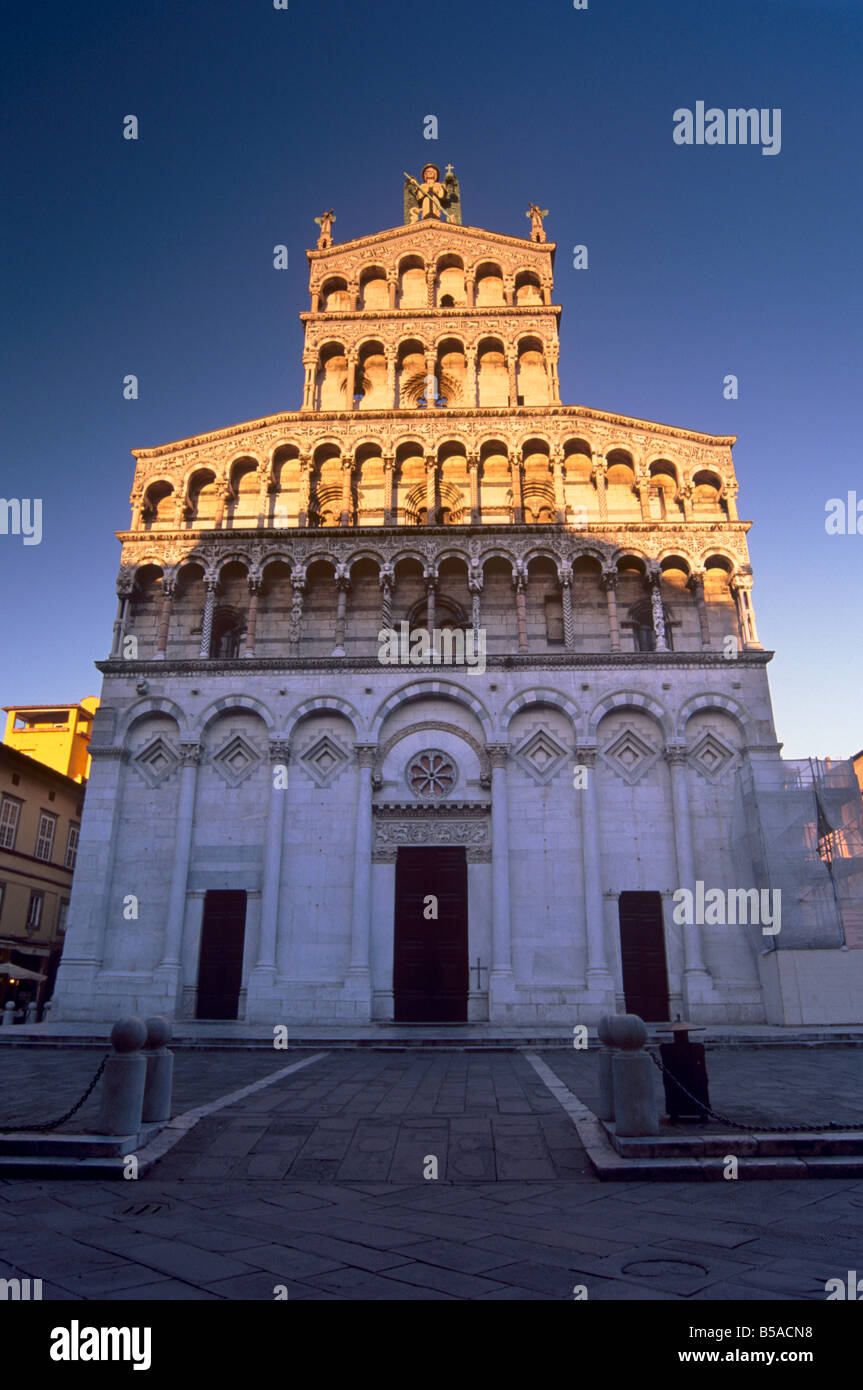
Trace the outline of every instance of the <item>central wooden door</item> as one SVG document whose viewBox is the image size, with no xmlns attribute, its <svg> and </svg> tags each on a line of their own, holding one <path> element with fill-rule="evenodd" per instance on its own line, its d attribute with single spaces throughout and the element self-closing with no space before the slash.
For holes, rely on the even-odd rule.
<svg viewBox="0 0 863 1390">
<path fill-rule="evenodd" d="M 661 893 L 657 892 L 622 892 L 619 899 L 619 913 L 623 984 L 627 1011 L 638 1015 L 645 1021 L 667 1021 L 669 1017 L 669 1003 Z"/>
<path fill-rule="evenodd" d="M 246 908 L 246 892 L 241 890 L 221 890 L 206 892 L 202 925 L 197 997 L 196 1017 L 200 1019 L 237 1019 L 241 988 Z"/>
<path fill-rule="evenodd" d="M 399 848 L 396 868 L 394 948 L 394 1019 L 405 1022 L 461 1022 L 467 1020 L 468 970 L 467 873 L 464 847 L 440 848 Z"/>
</svg>

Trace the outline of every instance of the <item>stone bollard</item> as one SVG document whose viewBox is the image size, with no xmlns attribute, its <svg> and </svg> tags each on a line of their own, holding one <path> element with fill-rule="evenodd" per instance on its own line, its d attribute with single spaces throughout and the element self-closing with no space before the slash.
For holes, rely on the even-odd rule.
<svg viewBox="0 0 863 1390">
<path fill-rule="evenodd" d="M 614 1120 L 613 1059 L 613 1046 L 610 1026 L 614 1016 L 605 1016 L 600 1019 L 597 1031 L 602 1046 L 599 1055 L 599 1101 L 596 1114 L 599 1119 L 609 1122 Z"/>
<path fill-rule="evenodd" d="M 37 1022 L 38 1005 L 35 1001 L 31 1001 L 26 1005 L 25 1022 L 28 1024 Z"/>
<path fill-rule="evenodd" d="M 140 1018 L 128 1017 L 117 1021 L 111 1031 L 111 1042 L 115 1052 L 107 1059 L 102 1084 L 102 1103 L 96 1133 L 108 1135 L 136 1135 L 140 1129 L 147 1068 L 146 1060 L 140 1050 L 146 1039 L 147 1030 Z"/>
<path fill-rule="evenodd" d="M 15 1006 L 14 1002 L 8 1001 L 4 1006 L 0 1020 L 0 1026 L 5 1025 L 11 1026 L 14 1022 Z"/>
<path fill-rule="evenodd" d="M 49 1000 L 42 1005 L 41 1016 L 41 1021 L 46 1021 L 50 1016 L 52 1008 L 52 1001 Z"/>
<path fill-rule="evenodd" d="M 166 1048 L 172 1034 L 171 1022 L 165 1017 L 157 1016 L 146 1019 L 147 1036 L 144 1044 L 147 1068 L 142 1117 L 145 1123 L 161 1122 L 170 1119 L 172 1103 L 173 1053 Z"/>
<path fill-rule="evenodd" d="M 642 1019 L 633 1013 L 609 1017 L 608 1028 L 611 1042 L 615 1049 L 612 1064 L 615 1119 L 615 1133 L 622 1137 L 651 1136 L 659 1133 L 659 1114 L 654 1079 L 654 1066 L 644 1047 L 647 1040 L 647 1029 Z"/>
</svg>

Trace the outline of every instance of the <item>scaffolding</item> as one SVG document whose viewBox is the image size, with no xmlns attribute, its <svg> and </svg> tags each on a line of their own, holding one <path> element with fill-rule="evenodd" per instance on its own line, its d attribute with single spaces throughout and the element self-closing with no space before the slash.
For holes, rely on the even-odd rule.
<svg viewBox="0 0 863 1390">
<path fill-rule="evenodd" d="M 863 947 L 863 800 L 852 762 L 808 759 L 744 765 L 737 773 L 737 832 L 733 837 L 732 852 L 740 883 L 781 891 L 782 930 L 774 937 L 753 936 L 753 944 L 764 950 Z"/>
</svg>

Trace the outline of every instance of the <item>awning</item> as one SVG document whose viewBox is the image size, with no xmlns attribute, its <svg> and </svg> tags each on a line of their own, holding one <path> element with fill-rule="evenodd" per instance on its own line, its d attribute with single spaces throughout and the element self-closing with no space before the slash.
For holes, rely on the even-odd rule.
<svg viewBox="0 0 863 1390">
<path fill-rule="evenodd" d="M 44 981 L 48 976 L 35 972 L 24 967 L 20 967 L 8 962 L 0 965 L 0 977 L 5 977 L 17 980 L 31 980 Z"/>
</svg>

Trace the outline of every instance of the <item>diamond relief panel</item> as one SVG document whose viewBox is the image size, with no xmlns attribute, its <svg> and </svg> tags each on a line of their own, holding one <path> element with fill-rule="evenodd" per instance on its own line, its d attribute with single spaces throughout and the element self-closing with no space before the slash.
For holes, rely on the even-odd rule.
<svg viewBox="0 0 863 1390">
<path fill-rule="evenodd" d="M 601 757 L 613 771 L 631 785 L 639 781 L 656 761 L 660 752 L 632 729 L 625 729 L 601 750 Z"/>
<path fill-rule="evenodd" d="M 299 760 L 319 787 L 327 787 L 349 760 L 348 754 L 327 734 L 323 734 L 302 756 Z"/>
<path fill-rule="evenodd" d="M 240 734 L 236 734 L 212 757 L 213 768 L 229 786 L 237 786 L 248 777 L 262 761 L 261 753 L 246 739 Z"/>
<path fill-rule="evenodd" d="M 553 778 L 570 756 L 567 750 L 545 729 L 541 728 L 529 736 L 515 751 L 515 757 L 521 765 L 537 783 L 546 784 Z"/>
<path fill-rule="evenodd" d="M 151 787 L 156 787 L 172 773 L 180 761 L 179 755 L 161 734 L 153 740 L 131 760 L 133 766 Z"/>
<path fill-rule="evenodd" d="M 735 752 L 714 733 L 708 729 L 689 752 L 688 761 L 699 773 L 712 782 L 718 781 L 732 765 L 735 760 Z"/>
</svg>

